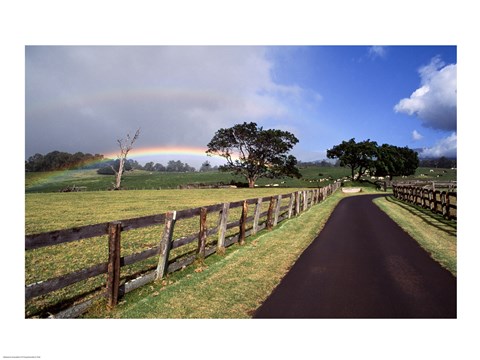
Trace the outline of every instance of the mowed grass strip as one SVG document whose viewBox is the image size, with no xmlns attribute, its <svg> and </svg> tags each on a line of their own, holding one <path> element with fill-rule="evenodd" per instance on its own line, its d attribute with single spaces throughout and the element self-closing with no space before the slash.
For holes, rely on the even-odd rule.
<svg viewBox="0 0 480 360">
<path fill-rule="evenodd" d="M 432 213 L 430 210 L 402 202 L 392 197 L 374 199 L 374 203 L 391 218 L 405 231 L 421 245 L 431 256 L 435 260 L 455 276 L 457 272 L 457 227 L 456 222 L 443 219 L 440 215 Z"/>
<path fill-rule="evenodd" d="M 176 273 L 171 274 L 162 280 L 128 293 L 114 310 L 106 311 L 104 303 L 100 303 L 83 316 L 89 318 L 250 318 L 255 310 L 268 296 L 278 284 L 304 250 L 314 239 L 323 227 L 336 205 L 344 195 L 338 190 L 334 195 L 297 217 L 282 223 L 271 231 L 263 231 L 256 235 L 248 238 L 245 246 L 234 245 L 229 248 L 224 256 L 214 255 L 199 263 Z"/>
</svg>

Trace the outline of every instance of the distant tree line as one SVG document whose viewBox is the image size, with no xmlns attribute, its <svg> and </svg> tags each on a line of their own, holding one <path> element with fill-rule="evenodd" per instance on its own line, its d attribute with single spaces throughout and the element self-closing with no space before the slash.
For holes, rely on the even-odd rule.
<svg viewBox="0 0 480 360">
<path fill-rule="evenodd" d="M 25 162 L 25 172 L 39 172 L 65 170 L 84 169 L 96 169 L 99 174 L 111 175 L 115 174 L 114 168 L 118 171 L 120 164 L 119 159 L 112 159 L 104 158 L 104 155 L 98 154 L 93 155 L 89 153 L 85 153 L 79 152 L 72 154 L 66 152 L 54 151 L 44 155 L 38 153 L 28 158 Z M 166 172 L 193 172 L 197 170 L 188 164 L 180 161 L 170 160 L 166 166 L 159 163 L 149 162 L 143 165 L 132 159 L 126 159 L 124 166 L 126 171 L 139 170 Z M 205 161 L 199 171 L 216 171 L 219 167 L 212 167 L 208 161 Z"/>
<path fill-rule="evenodd" d="M 28 158 L 25 162 L 25 171 L 30 172 L 38 172 L 77 169 L 97 169 L 98 174 L 104 174 L 113 175 L 114 173 L 111 167 L 119 168 L 119 160 L 104 158 L 104 155 L 78 152 L 73 154 L 58 151 L 54 151 L 44 155 L 38 153 Z M 125 165 L 125 171 L 138 170 L 143 170 L 153 172 L 193 172 L 197 170 L 193 167 L 180 161 L 170 160 L 166 166 L 160 163 L 149 162 L 143 165 L 132 159 L 127 159 Z M 457 164 L 456 159 L 442 157 L 438 158 L 419 159 L 419 167 L 438 168 L 456 168 Z M 306 162 L 298 161 L 297 167 L 301 168 L 317 166 L 324 167 L 337 167 L 341 166 L 341 160 L 337 158 L 335 162 L 327 160 L 321 160 Z M 211 165 L 209 161 L 204 161 L 198 171 L 203 172 L 218 171 L 220 167 Z M 415 163 L 415 157 L 413 156 L 414 165 Z M 384 146 L 384 150 L 389 148 Z M 408 150 L 407 154 L 412 154 Z"/>
<path fill-rule="evenodd" d="M 79 152 L 72 154 L 65 152 L 53 151 L 45 155 L 43 155 L 38 153 L 28 158 L 25 162 L 25 171 L 30 172 L 37 172 L 61 170 L 74 169 L 93 169 L 102 167 L 101 161 L 104 160 L 104 156 L 99 154 L 91 155 L 93 154 Z"/>
<path fill-rule="evenodd" d="M 334 162 L 330 161 L 323 159 L 325 160 L 319 160 L 306 162 L 298 160 L 297 166 L 300 168 L 315 167 L 340 167 L 340 160 L 332 161 Z"/>
<path fill-rule="evenodd" d="M 178 160 L 177 161 L 173 160 L 170 160 L 165 167 L 162 163 L 147 162 L 143 167 L 143 170 L 152 172 L 156 171 L 161 172 L 195 172 L 196 170 L 195 168 L 191 166 L 187 163 L 184 163 Z"/>
<path fill-rule="evenodd" d="M 439 168 L 456 168 L 457 166 L 457 160 L 455 159 L 447 158 L 443 156 L 439 158 L 430 158 L 420 159 L 420 167 Z"/>
</svg>

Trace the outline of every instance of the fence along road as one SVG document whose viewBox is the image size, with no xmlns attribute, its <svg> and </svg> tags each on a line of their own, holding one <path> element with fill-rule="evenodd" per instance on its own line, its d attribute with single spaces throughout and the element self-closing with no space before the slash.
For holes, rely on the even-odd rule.
<svg viewBox="0 0 480 360">
<path fill-rule="evenodd" d="M 430 189 L 415 185 L 405 185 L 399 184 L 392 186 L 394 196 L 398 199 L 412 204 L 421 206 L 424 208 L 429 208 L 432 212 L 440 214 L 445 218 L 449 220 L 453 219 L 456 220 L 457 216 L 457 192 L 449 190 L 435 190 L 434 186 Z M 451 186 L 448 183 L 447 186 Z"/>
<path fill-rule="evenodd" d="M 250 199 L 229 203 L 212 205 L 206 207 L 177 211 L 131 219 L 98 224 L 25 236 L 25 251 L 94 237 L 108 235 L 109 254 L 107 262 L 99 264 L 57 277 L 31 284 L 25 285 L 25 301 L 66 287 L 101 274 L 107 274 L 105 287 L 92 298 L 65 309 L 50 317 L 67 318 L 79 316 L 101 298 L 106 297 L 108 307 L 114 307 L 122 295 L 191 264 L 198 258 L 204 258 L 216 252 L 224 252 L 225 248 L 237 242 L 241 245 L 245 242 L 245 238 L 265 228 L 271 229 L 282 221 L 297 215 L 323 200 L 337 190 L 341 183 L 334 183 L 324 187 L 269 197 Z M 159 245 L 141 252 L 121 257 L 121 234 L 125 231 L 152 226 L 165 224 Z M 120 275 L 120 268 L 155 256 L 158 256 L 158 264 L 155 271 L 147 272 L 135 279 L 125 282 Z M 173 230 L 177 221 L 199 216 L 200 226 L 198 232 L 173 240 Z M 197 249 L 193 255 L 189 253 L 179 258 L 171 258 L 170 251 L 190 244 L 198 240 Z M 228 210 L 238 207 L 242 208 L 240 219 L 228 222 Z M 207 230 L 206 223 L 207 214 L 218 216 L 218 225 Z M 218 234 L 218 242 L 213 246 L 206 243 L 207 237 Z M 227 238 L 225 234 L 227 229 L 238 228 L 238 233 Z M 255 206 L 254 216 L 247 216 L 249 204 Z M 261 212 L 262 203 L 268 203 L 268 211 Z M 288 205 L 281 206 L 281 199 L 288 199 Z M 247 223 L 253 224 L 248 228 Z"/>
<path fill-rule="evenodd" d="M 255 318 L 456 318 L 456 278 L 432 259 L 416 242 L 372 202 L 373 198 L 385 195 L 365 195 L 342 199 L 337 206 L 320 234 L 304 252 L 271 295 L 254 314 Z"/>
</svg>

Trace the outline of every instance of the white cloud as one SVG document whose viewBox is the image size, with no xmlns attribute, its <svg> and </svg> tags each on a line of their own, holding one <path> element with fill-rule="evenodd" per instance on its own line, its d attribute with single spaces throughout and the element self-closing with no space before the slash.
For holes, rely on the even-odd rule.
<svg viewBox="0 0 480 360">
<path fill-rule="evenodd" d="M 439 57 L 434 57 L 429 64 L 419 69 L 419 73 L 421 80 L 421 87 L 415 90 L 409 98 L 404 98 L 397 103 L 394 108 L 395 112 L 405 113 L 409 115 L 415 115 L 422 120 L 422 124 L 426 127 L 443 130 L 456 131 L 457 115 L 457 87 L 456 64 L 446 65 Z"/>
<path fill-rule="evenodd" d="M 368 54 L 370 58 L 374 59 L 379 57 L 381 58 L 385 58 L 386 54 L 386 48 L 382 46 L 371 46 L 369 49 Z"/>
<path fill-rule="evenodd" d="M 442 156 L 449 157 L 456 157 L 457 153 L 457 136 L 456 131 L 449 136 L 438 141 L 433 147 L 429 148 L 424 148 L 419 156 L 424 157 L 432 157 L 437 158 Z"/>
<path fill-rule="evenodd" d="M 412 133 L 412 138 L 414 141 L 418 141 L 422 139 L 423 138 L 423 134 L 422 136 L 417 130 L 414 130 Z"/>
</svg>

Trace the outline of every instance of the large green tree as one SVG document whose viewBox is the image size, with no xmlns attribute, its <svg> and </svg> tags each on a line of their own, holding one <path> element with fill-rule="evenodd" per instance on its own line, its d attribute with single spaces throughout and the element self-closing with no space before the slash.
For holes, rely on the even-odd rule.
<svg viewBox="0 0 480 360">
<path fill-rule="evenodd" d="M 373 167 L 377 150 L 377 143 L 373 141 L 367 140 L 357 143 L 354 138 L 353 138 L 348 141 L 344 141 L 340 144 L 336 145 L 331 149 L 327 150 L 327 157 L 331 159 L 340 159 L 340 166 L 349 167 L 351 170 L 351 178 L 353 181 L 358 180 L 365 174 L 367 170 L 371 170 Z"/>
<path fill-rule="evenodd" d="M 401 147 L 385 144 L 378 146 L 376 142 L 368 140 L 356 143 L 354 138 L 348 141 L 344 141 L 340 144 L 336 145 L 331 149 L 327 150 L 327 158 L 335 158 L 340 160 L 340 166 L 351 167 L 351 176 L 352 180 L 359 180 L 368 170 L 377 176 L 388 176 L 392 179 L 395 176 L 406 176 L 414 174 L 419 165 L 418 153 L 406 147 Z"/>
<path fill-rule="evenodd" d="M 269 129 L 265 130 L 253 122 L 248 123 L 244 122 L 243 124 L 237 124 L 230 128 L 223 128 L 218 130 L 208 144 L 207 155 L 218 155 L 226 159 L 227 164 L 219 167 L 221 171 L 229 172 L 239 175 L 243 175 L 247 180 L 250 187 L 254 187 L 256 181 L 261 177 L 276 178 L 287 176 L 300 178 L 301 174 L 296 166 L 298 160 L 293 156 L 288 154 L 294 145 L 298 143 L 298 139 L 290 132 L 273 129 Z"/>
<path fill-rule="evenodd" d="M 415 174 L 415 172 L 419 165 L 418 153 L 407 147 L 399 147 L 387 144 L 384 144 L 377 148 L 377 152 L 374 172 L 376 176 L 389 176 L 391 180 L 396 176 L 407 176 Z"/>
</svg>

